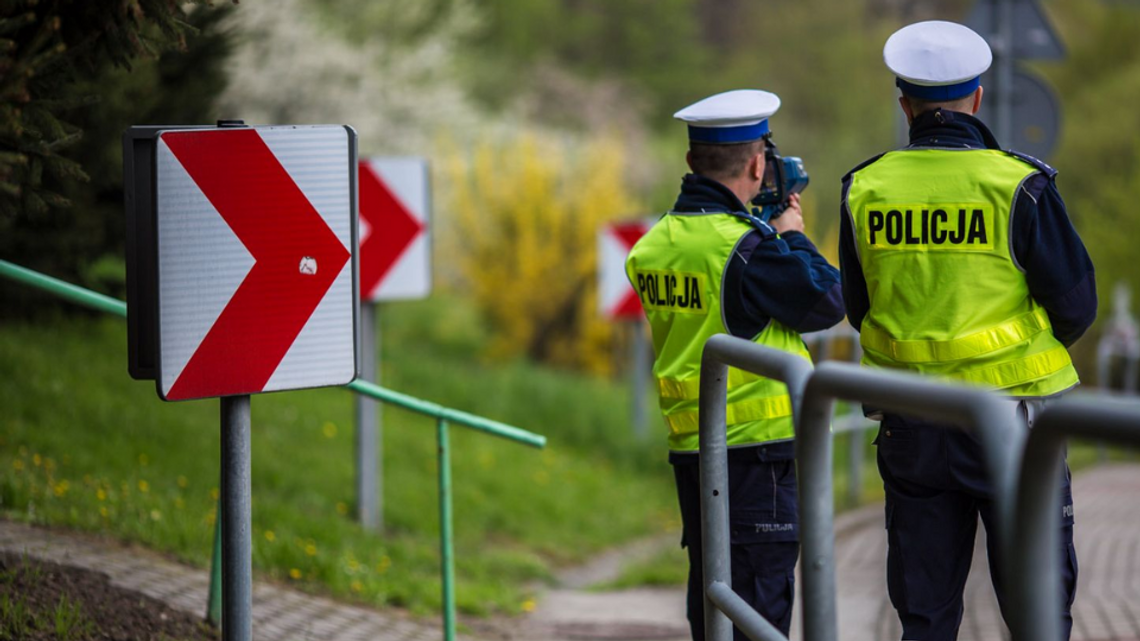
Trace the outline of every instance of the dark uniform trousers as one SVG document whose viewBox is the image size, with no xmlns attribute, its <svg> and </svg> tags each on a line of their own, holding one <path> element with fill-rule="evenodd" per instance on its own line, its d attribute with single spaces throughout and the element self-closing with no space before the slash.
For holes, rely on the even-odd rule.
<svg viewBox="0 0 1140 641">
<path fill-rule="evenodd" d="M 890 597 L 903 625 L 903 640 L 948 641 L 956 640 L 963 613 L 963 592 L 972 559 L 979 515 L 987 531 L 987 548 L 991 577 L 1005 619 L 1010 619 L 1003 593 L 999 552 L 995 540 L 997 517 L 991 488 L 986 476 L 982 449 L 977 438 L 958 429 L 889 414 L 884 417 L 878 436 L 878 462 L 886 493 L 886 526 L 888 533 L 887 581 Z M 1072 629 L 1071 607 L 1075 593 L 1078 569 L 1073 542 L 1073 514 L 1069 471 L 1066 464 L 1058 508 L 1058 525 L 1061 529 L 1061 597 L 1065 603 L 1063 631 L 1067 640 Z"/>
<path fill-rule="evenodd" d="M 759 460 L 760 446 L 729 450 L 729 478 L 731 577 L 733 590 L 787 636 L 791 624 L 795 577 L 795 566 L 799 552 L 795 465 L 791 460 L 767 462 Z M 682 546 L 687 548 L 690 566 L 687 597 L 687 614 L 694 641 L 704 641 L 704 613 L 700 500 L 700 474 L 696 456 L 672 457 L 683 523 Z M 747 637 L 734 627 L 734 641 L 747 641 Z"/>
</svg>

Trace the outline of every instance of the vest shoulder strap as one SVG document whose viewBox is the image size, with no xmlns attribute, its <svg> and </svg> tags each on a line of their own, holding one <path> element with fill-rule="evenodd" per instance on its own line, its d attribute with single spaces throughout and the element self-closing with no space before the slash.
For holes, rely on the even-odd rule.
<svg viewBox="0 0 1140 641">
<path fill-rule="evenodd" d="M 1027 154 L 1013 150 L 1003 150 L 1010 156 L 1016 158 L 1036 168 L 1050 178 L 1055 177 L 1059 171 L 1043 161 Z"/>
<path fill-rule="evenodd" d="M 861 170 L 879 160 L 887 152 L 883 152 L 872 157 L 864 161 L 852 169 L 841 178 L 843 183 L 849 182 L 853 174 Z"/>
</svg>

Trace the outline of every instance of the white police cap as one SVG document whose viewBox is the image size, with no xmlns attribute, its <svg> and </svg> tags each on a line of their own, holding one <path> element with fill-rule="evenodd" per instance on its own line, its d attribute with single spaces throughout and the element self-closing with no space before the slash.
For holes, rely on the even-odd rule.
<svg viewBox="0 0 1140 641">
<path fill-rule="evenodd" d="M 991 65 L 992 53 L 984 38 L 966 26 L 948 21 L 926 21 L 909 25 L 893 33 L 884 46 L 883 55 L 885 64 L 897 77 L 896 84 L 906 95 L 925 100 L 938 101 L 953 100 L 971 94 L 979 85 L 979 78 Z"/>
<path fill-rule="evenodd" d="M 768 119 L 777 112 L 780 106 L 780 99 L 773 93 L 757 90 L 733 90 L 714 95 L 699 101 L 675 113 L 673 117 L 687 123 L 690 141 L 715 144 L 745 143 L 760 139 L 769 133 Z"/>
</svg>

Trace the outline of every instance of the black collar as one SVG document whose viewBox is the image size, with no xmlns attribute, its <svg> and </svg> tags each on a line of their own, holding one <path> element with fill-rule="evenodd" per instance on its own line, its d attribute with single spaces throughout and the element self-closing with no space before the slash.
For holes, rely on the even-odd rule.
<svg viewBox="0 0 1140 641">
<path fill-rule="evenodd" d="M 698 174 L 687 174 L 683 177 L 680 194 L 672 210 L 680 212 L 747 212 L 745 206 L 730 189 L 718 181 Z"/>
<path fill-rule="evenodd" d="M 921 148 L 940 147 L 976 149 L 1001 149 L 996 139 L 982 121 L 968 114 L 938 108 L 936 110 L 924 112 L 914 119 L 910 127 L 910 148 Z"/>
</svg>

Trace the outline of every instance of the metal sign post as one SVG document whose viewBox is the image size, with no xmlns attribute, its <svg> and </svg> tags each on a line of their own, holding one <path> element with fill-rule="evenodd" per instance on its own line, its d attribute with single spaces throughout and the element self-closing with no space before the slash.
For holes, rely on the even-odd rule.
<svg viewBox="0 0 1140 641">
<path fill-rule="evenodd" d="M 425 159 L 414 157 L 375 157 L 361 160 L 358 165 L 360 189 L 360 245 L 361 351 L 362 355 L 361 378 L 378 384 L 380 374 L 378 332 L 379 303 L 383 301 L 419 299 L 429 296 L 431 289 L 430 185 L 428 164 Z M 365 529 L 378 532 L 384 528 L 383 507 L 382 406 L 363 396 L 357 396 L 355 403 L 355 445 L 356 517 Z"/>
<path fill-rule="evenodd" d="M 252 544 L 251 528 L 250 395 L 221 397 L 222 467 L 222 538 L 223 588 L 222 625 L 223 641 L 250 641 L 252 637 L 252 589 L 251 566 Z"/>
<path fill-rule="evenodd" d="M 637 294 L 629 283 L 625 270 L 625 262 L 632 247 L 652 226 L 652 220 L 640 220 L 622 223 L 607 223 L 598 231 L 597 240 L 598 264 L 598 309 L 608 320 L 625 321 L 628 328 L 626 333 L 630 342 L 629 351 L 630 417 L 633 430 L 639 439 L 647 436 L 646 379 L 646 369 L 649 359 L 647 341 L 643 326 L 644 314 Z"/>
<path fill-rule="evenodd" d="M 1008 146 L 1010 142 L 1012 98 L 1013 88 L 1013 9 L 1011 0 L 999 0 L 993 6 L 996 27 L 995 54 L 995 66 L 998 85 L 996 99 L 996 132 L 999 140 Z"/>
<path fill-rule="evenodd" d="M 357 518 L 366 530 L 383 531 L 382 446 L 382 428 L 379 403 L 363 395 L 357 395 L 355 401 L 356 432 L 355 433 Z M 363 302 L 361 308 L 360 344 L 363 357 L 361 363 L 361 378 L 379 385 L 377 310 L 378 304 Z"/>
<path fill-rule="evenodd" d="M 647 374 L 647 367 L 649 359 L 648 341 L 645 335 L 643 322 L 639 320 L 628 322 L 630 342 L 630 383 L 631 405 L 631 422 L 638 440 L 646 438 L 648 429 L 646 400 Z"/>
<path fill-rule="evenodd" d="M 1015 60 L 1059 60 L 1065 58 L 1065 48 L 1044 12 L 1035 0 L 979 0 L 965 20 L 965 24 L 985 37 L 991 46 L 994 57 L 993 66 L 982 78 L 982 84 L 987 92 L 978 115 L 983 121 L 992 122 L 999 144 L 1039 158 L 1048 157 L 1055 146 L 1060 126 L 1059 102 L 1050 86 L 1030 71 L 1016 68 Z"/>
<path fill-rule="evenodd" d="M 348 384 L 357 376 L 357 241 L 356 136 L 351 127 L 323 126 L 247 127 L 240 121 L 219 121 L 217 127 L 131 127 L 123 136 L 128 258 L 128 370 L 135 379 L 154 379 L 159 397 L 168 401 L 220 397 L 221 455 L 220 535 L 222 632 L 224 641 L 252 641 L 252 582 L 250 394 Z"/>
</svg>

